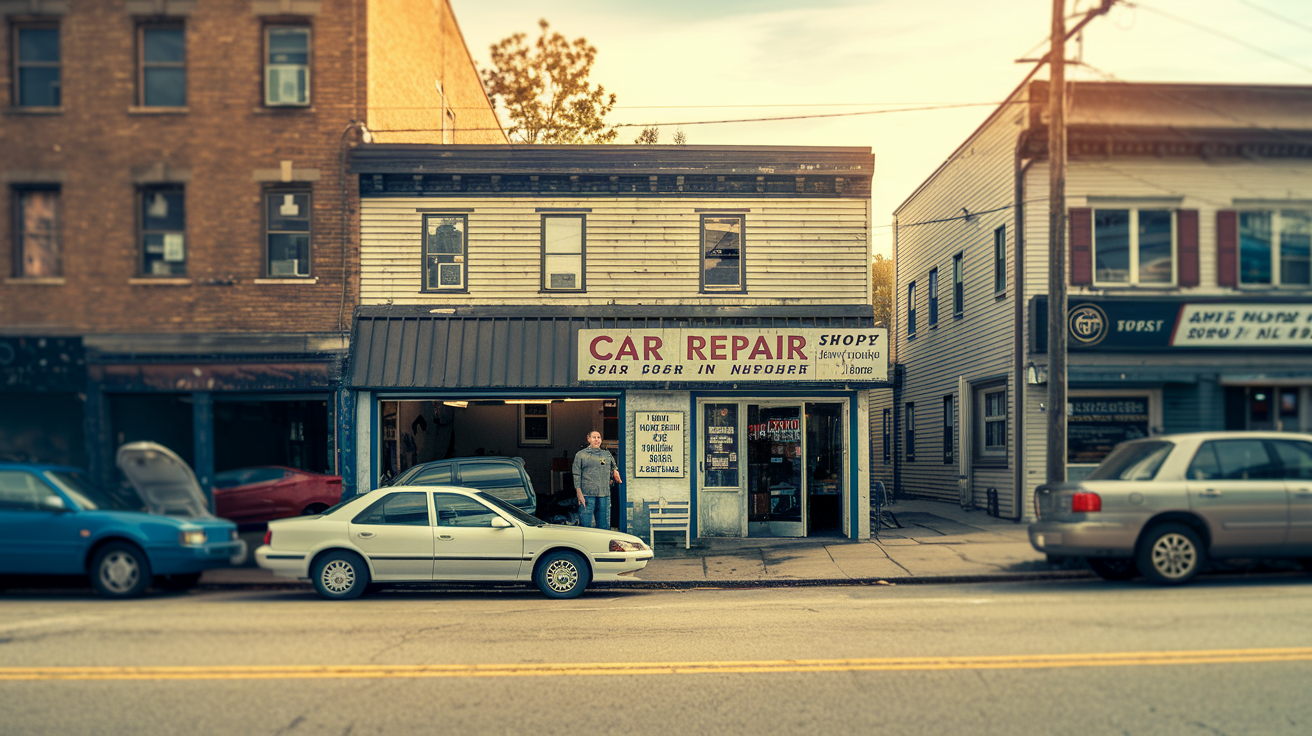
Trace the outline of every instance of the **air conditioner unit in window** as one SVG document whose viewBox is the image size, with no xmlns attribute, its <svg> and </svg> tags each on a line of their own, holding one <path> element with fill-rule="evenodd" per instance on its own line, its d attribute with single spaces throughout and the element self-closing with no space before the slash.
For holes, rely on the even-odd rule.
<svg viewBox="0 0 1312 736">
<path fill-rule="evenodd" d="M 450 263 L 446 264 L 439 264 L 438 270 L 439 284 L 439 288 L 443 288 L 458 289 L 463 288 L 463 265 L 459 263 Z"/>
<path fill-rule="evenodd" d="M 308 105 L 308 66 L 301 64 L 271 64 L 267 66 L 266 93 L 266 105 Z"/>
<path fill-rule="evenodd" d="M 548 277 L 548 288 L 553 289 L 578 289 L 577 273 L 551 273 Z"/>
</svg>

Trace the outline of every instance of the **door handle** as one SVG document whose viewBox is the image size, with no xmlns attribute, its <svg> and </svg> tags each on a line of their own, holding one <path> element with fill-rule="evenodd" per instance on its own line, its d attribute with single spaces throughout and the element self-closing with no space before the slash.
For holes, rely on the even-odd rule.
<svg viewBox="0 0 1312 736">
<path fill-rule="evenodd" d="M 374 532 L 365 531 L 363 532 L 358 532 L 357 535 L 361 538 L 371 538 L 375 536 Z"/>
<path fill-rule="evenodd" d="M 1218 497 L 1222 495 L 1221 492 L 1214 489 L 1206 489 L 1198 494 L 1205 497 Z"/>
<path fill-rule="evenodd" d="M 449 541 L 454 539 L 453 535 L 449 534 L 440 534 L 436 537 L 440 540 Z"/>
</svg>

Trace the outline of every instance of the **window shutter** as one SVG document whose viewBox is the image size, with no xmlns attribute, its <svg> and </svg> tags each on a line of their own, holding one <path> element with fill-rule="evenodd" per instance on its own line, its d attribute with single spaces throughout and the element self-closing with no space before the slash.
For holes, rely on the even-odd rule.
<svg viewBox="0 0 1312 736">
<path fill-rule="evenodd" d="M 1237 212 L 1232 210 L 1222 210 L 1217 212 L 1217 278 L 1218 286 L 1237 287 L 1237 251 L 1238 231 Z"/>
<path fill-rule="evenodd" d="M 1199 285 L 1199 214 L 1197 210 L 1178 210 L 1177 215 L 1178 241 L 1178 283 L 1180 287 L 1193 287 Z"/>
<path fill-rule="evenodd" d="M 1088 208 L 1074 208 L 1069 211 L 1070 229 L 1070 284 L 1075 285 L 1090 285 L 1092 281 L 1092 210 Z"/>
</svg>

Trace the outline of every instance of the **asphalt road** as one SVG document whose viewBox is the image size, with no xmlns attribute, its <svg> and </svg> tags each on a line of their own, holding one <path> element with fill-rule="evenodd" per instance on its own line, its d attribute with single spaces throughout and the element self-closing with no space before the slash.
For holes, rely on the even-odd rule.
<svg viewBox="0 0 1312 736">
<path fill-rule="evenodd" d="M 388 591 L 354 602 L 324 602 L 301 590 L 204 591 L 125 602 L 99 600 L 77 590 L 0 596 L 0 734 L 515 734 L 776 733 L 819 734 L 1306 734 L 1312 732 L 1312 701 L 1305 692 L 1312 673 L 1312 577 L 1210 579 L 1178 590 L 1091 581 L 938 586 L 601 591 L 558 603 L 523 589 Z"/>
</svg>

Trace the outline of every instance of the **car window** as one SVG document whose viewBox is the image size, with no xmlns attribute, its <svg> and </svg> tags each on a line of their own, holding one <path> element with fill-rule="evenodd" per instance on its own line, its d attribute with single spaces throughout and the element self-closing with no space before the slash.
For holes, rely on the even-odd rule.
<svg viewBox="0 0 1312 736">
<path fill-rule="evenodd" d="M 450 465 L 442 466 L 425 469 L 400 484 L 407 485 L 446 485 L 451 483 L 451 478 L 452 474 Z"/>
<path fill-rule="evenodd" d="M 1268 453 L 1264 442 L 1260 440 L 1212 440 L 1220 468 L 1220 478 L 1228 480 L 1268 480 L 1281 478 L 1281 472 Z"/>
<path fill-rule="evenodd" d="M 1200 447 L 1189 467 L 1186 474 L 1187 480 L 1211 480 L 1221 478 L 1220 466 L 1216 456 L 1215 447 L 1216 442 L 1204 442 Z"/>
<path fill-rule="evenodd" d="M 434 503 L 437 514 L 437 526 L 460 527 L 491 527 L 492 519 L 498 515 L 484 505 L 473 499 L 461 495 L 446 493 L 433 493 Z"/>
<path fill-rule="evenodd" d="M 1282 475 L 1285 479 L 1312 480 L 1312 443 L 1292 440 L 1277 440 L 1272 443 L 1280 460 L 1283 471 Z"/>
<path fill-rule="evenodd" d="M 115 488 L 102 488 L 96 485 L 82 472 L 48 471 L 44 475 L 58 487 L 79 507 L 84 510 L 147 511 L 147 507 L 134 489 L 126 485 Z"/>
<path fill-rule="evenodd" d="M 519 467 L 508 463 L 466 462 L 460 464 L 460 486 L 478 489 L 485 494 L 513 502 L 521 501 L 527 497 L 528 493 Z"/>
<path fill-rule="evenodd" d="M 391 494 L 376 502 L 354 518 L 354 523 L 361 524 L 412 525 L 429 525 L 429 518 L 427 502 L 422 492 L 403 492 Z"/>
<path fill-rule="evenodd" d="M 30 471 L 0 470 L 0 510 L 19 511 L 48 511 L 55 507 L 50 499 L 55 499 L 62 507 L 62 501 L 55 492 L 43 483 Z"/>
<path fill-rule="evenodd" d="M 1115 448 L 1087 478 L 1091 480 L 1152 480 L 1175 445 L 1169 441 L 1148 441 L 1125 443 Z"/>
<path fill-rule="evenodd" d="M 279 480 L 285 476 L 285 470 L 278 468 L 256 467 L 258 468 L 245 468 L 220 472 L 215 475 L 214 486 L 218 488 L 225 488 Z"/>
</svg>

